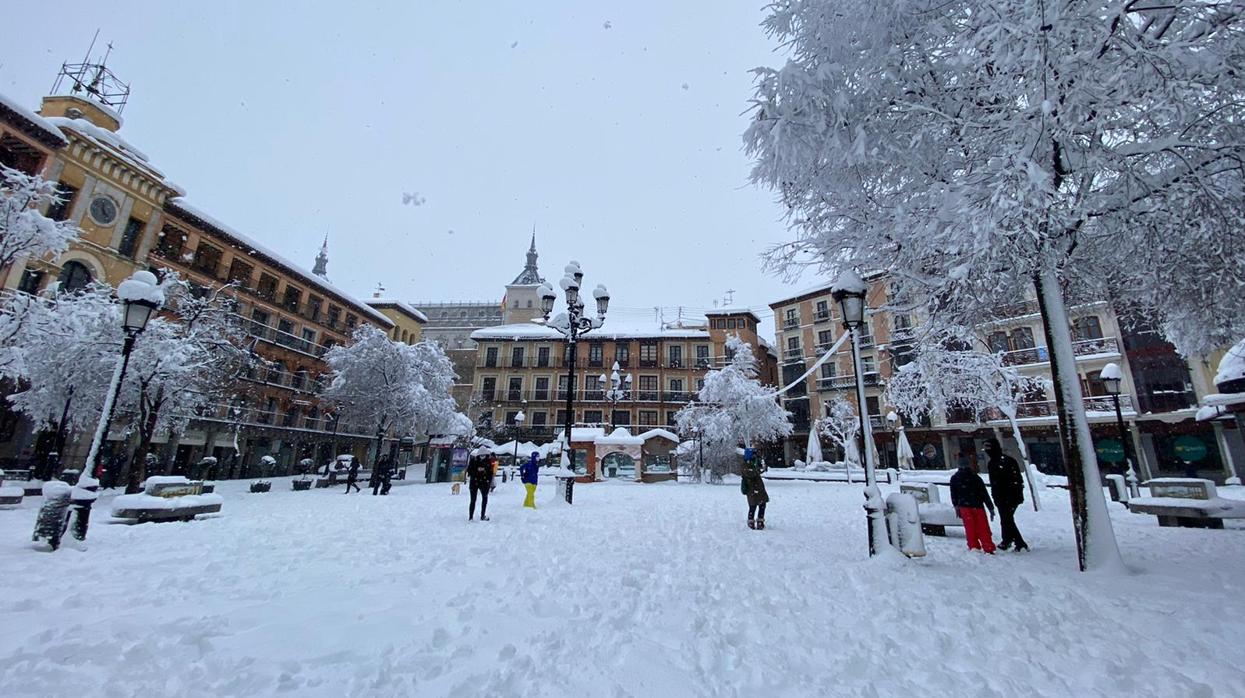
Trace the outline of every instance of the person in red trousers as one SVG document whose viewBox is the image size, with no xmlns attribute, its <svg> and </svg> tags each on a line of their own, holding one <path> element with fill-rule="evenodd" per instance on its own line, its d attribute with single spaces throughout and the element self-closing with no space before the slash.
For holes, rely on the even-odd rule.
<svg viewBox="0 0 1245 698">
<path fill-rule="evenodd" d="M 967 460 L 962 463 L 950 480 L 950 490 L 952 503 L 964 524 L 968 548 L 981 550 L 986 553 L 993 554 L 995 550 L 989 523 L 985 515 L 988 508 L 990 520 L 994 519 L 995 507 L 982 479 Z"/>
</svg>

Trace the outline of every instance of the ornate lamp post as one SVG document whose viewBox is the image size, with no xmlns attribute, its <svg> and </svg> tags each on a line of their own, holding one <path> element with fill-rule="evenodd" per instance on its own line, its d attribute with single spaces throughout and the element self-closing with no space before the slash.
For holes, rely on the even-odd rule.
<svg viewBox="0 0 1245 698">
<path fill-rule="evenodd" d="M 1106 364 L 1100 372 L 1100 378 L 1106 390 L 1112 397 L 1117 418 L 1118 435 L 1124 455 L 1127 471 L 1126 477 L 1131 497 L 1140 497 L 1138 478 L 1135 472 L 1128 443 L 1126 428 L 1122 416 L 1120 401 L 1123 376 L 1122 371 L 1116 363 L 1112 362 Z"/>
<path fill-rule="evenodd" d="M 842 273 L 832 286 L 832 297 L 839 306 L 844 328 L 850 332 L 860 426 L 862 452 L 865 463 L 866 486 L 864 493 L 866 501 L 867 523 L 870 556 L 876 555 L 882 546 L 887 544 L 882 522 L 882 503 L 880 491 L 877 487 L 873 451 L 869 446 L 872 440 L 872 436 L 863 383 L 859 348 L 860 340 L 859 332 L 864 323 L 867 286 L 855 271 L 849 270 Z"/>
<path fill-rule="evenodd" d="M 610 405 L 611 409 L 609 423 L 611 432 L 615 426 L 613 422 L 613 414 L 618 404 L 628 398 L 630 393 L 633 379 L 631 373 L 622 378 L 619 373 L 620 365 L 615 360 L 608 380 L 605 374 L 600 374 L 597 379 L 600 390 L 603 392 L 604 398 Z M 606 390 L 607 380 L 610 387 Z"/>
<path fill-rule="evenodd" d="M 585 306 L 580 292 L 583 274 L 577 262 L 572 261 L 565 268 L 566 275 L 560 282 L 567 303 L 567 312 L 559 314 L 550 319 L 557 296 L 554 290 L 547 282 L 538 289 L 540 293 L 545 324 L 563 335 L 567 344 L 567 386 L 565 409 L 564 434 L 566 451 L 570 454 L 574 411 L 574 395 L 578 337 L 603 325 L 610 298 L 604 285 L 598 285 L 592 293 L 596 303 L 596 317 L 584 316 Z M 573 467 L 573 458 L 568 461 Z"/>
<path fill-rule="evenodd" d="M 117 295 L 124 305 L 122 326 L 125 334 L 121 356 L 116 367 L 87 458 L 87 467 L 80 478 L 79 485 L 85 487 L 98 486 L 99 465 L 99 451 L 115 412 L 116 403 L 128 365 L 129 359 L 138 336 L 144 330 L 153 314 L 164 302 L 164 290 L 159 287 L 157 278 L 151 272 L 143 270 L 136 272 L 117 287 Z"/>
<path fill-rule="evenodd" d="M 514 440 L 515 444 L 514 453 L 512 461 L 512 467 L 517 467 L 517 455 L 519 443 L 518 439 L 521 434 L 522 426 L 526 418 L 524 413 L 521 409 L 514 417 L 515 427 L 516 427 Z"/>
</svg>

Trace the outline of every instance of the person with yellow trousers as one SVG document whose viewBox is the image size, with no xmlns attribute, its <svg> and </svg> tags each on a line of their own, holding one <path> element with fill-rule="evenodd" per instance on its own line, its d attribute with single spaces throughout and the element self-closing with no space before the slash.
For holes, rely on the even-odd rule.
<svg viewBox="0 0 1245 698">
<path fill-rule="evenodd" d="M 526 497 L 524 501 L 524 507 L 536 509 L 535 500 L 535 495 L 538 478 L 538 453 L 533 452 L 528 461 L 520 467 L 520 479 L 526 490 Z"/>
</svg>

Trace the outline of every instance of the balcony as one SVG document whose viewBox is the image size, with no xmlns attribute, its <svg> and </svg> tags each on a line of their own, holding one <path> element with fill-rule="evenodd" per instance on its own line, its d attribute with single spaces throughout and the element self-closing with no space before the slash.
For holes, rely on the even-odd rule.
<svg viewBox="0 0 1245 698">
<path fill-rule="evenodd" d="M 1074 356 L 1079 359 L 1099 355 L 1120 355 L 1118 341 L 1115 337 L 1092 338 L 1072 342 Z M 1046 346 L 1010 350 L 1003 353 L 1003 364 L 1011 366 L 1020 366 L 1047 362 L 1049 358 L 1049 353 Z"/>
<path fill-rule="evenodd" d="M 829 351 L 833 345 L 832 343 L 823 343 L 821 344 L 817 344 L 815 348 L 816 354 L 819 356 L 823 355 Z"/>
<path fill-rule="evenodd" d="M 265 324 L 257 320 L 248 319 L 234 314 L 235 318 L 240 322 L 242 328 L 251 336 L 262 341 L 287 348 L 317 358 L 323 355 L 325 349 L 308 340 Z"/>
<path fill-rule="evenodd" d="M 695 368 L 699 370 L 706 370 L 710 369 L 712 365 L 712 361 L 707 357 L 701 357 L 696 359 Z"/>
<path fill-rule="evenodd" d="M 831 314 L 828 310 L 824 312 L 816 312 L 814 315 L 814 322 L 817 323 L 828 322 L 831 318 Z"/>
<path fill-rule="evenodd" d="M 593 368 L 599 368 L 604 366 L 604 361 L 602 357 L 597 357 L 595 358 L 589 358 L 587 364 L 588 367 Z"/>
<path fill-rule="evenodd" d="M 658 402 L 660 398 L 660 392 L 653 390 L 641 390 L 636 393 L 637 397 L 636 399 L 641 402 Z"/>
<path fill-rule="evenodd" d="M 798 318 L 788 318 L 784 320 L 784 329 L 789 330 L 797 329 L 799 326 L 799 322 Z"/>
<path fill-rule="evenodd" d="M 658 368 L 658 361 L 655 359 L 640 359 L 639 364 L 639 368 Z"/>
<path fill-rule="evenodd" d="M 667 365 L 667 368 L 674 369 L 679 369 L 683 368 L 683 363 L 682 359 L 670 359 Z"/>
<path fill-rule="evenodd" d="M 823 378 L 818 380 L 818 390 L 821 391 L 854 389 L 855 385 L 855 376 L 852 375 Z M 875 372 L 863 373 L 863 384 L 867 387 L 881 385 L 880 375 Z"/>
<path fill-rule="evenodd" d="M 629 365 L 629 358 L 625 357 L 620 357 L 615 356 L 614 362 L 618 364 L 620 368 L 627 368 Z"/>
<path fill-rule="evenodd" d="M 1016 318 L 1025 316 L 1038 314 L 1039 310 L 1037 300 L 1027 300 L 1021 302 L 999 306 L 996 307 L 987 313 L 988 319 L 996 321 L 1011 318 Z"/>
<path fill-rule="evenodd" d="M 683 391 L 669 391 L 662 393 L 662 401 L 667 402 L 690 402 L 692 398 L 691 393 Z"/>
<path fill-rule="evenodd" d="M 859 338 L 859 349 L 864 350 L 870 349 L 874 347 L 875 343 L 874 337 L 870 334 L 862 334 Z"/>
<path fill-rule="evenodd" d="M 1048 417 L 1052 418 L 1057 417 L 1056 404 L 1054 400 L 1022 402 L 1017 405 L 1017 418 L 1039 418 Z M 1088 413 L 1106 414 L 1112 417 L 1115 413 L 1115 403 L 1113 398 L 1109 396 L 1083 396 L 1084 409 Z M 1120 409 L 1123 414 L 1135 414 L 1131 395 L 1121 394 L 1119 398 Z M 991 410 L 990 419 L 1004 419 L 1003 415 L 995 410 Z"/>
<path fill-rule="evenodd" d="M 789 348 L 784 351 L 783 355 L 785 361 L 797 361 L 803 359 L 803 352 L 801 348 L 791 349 Z"/>
</svg>

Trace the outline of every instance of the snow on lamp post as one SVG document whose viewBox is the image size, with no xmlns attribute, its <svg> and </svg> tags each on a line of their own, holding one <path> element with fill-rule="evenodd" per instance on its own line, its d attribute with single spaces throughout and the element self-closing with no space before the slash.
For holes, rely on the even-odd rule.
<svg viewBox="0 0 1245 698">
<path fill-rule="evenodd" d="M 620 364 L 615 360 L 608 380 L 605 374 L 600 374 L 597 379 L 599 388 L 602 392 L 604 399 L 611 405 L 609 425 L 611 432 L 614 427 L 613 416 L 618 404 L 626 399 L 630 392 L 633 380 L 630 373 L 624 377 L 619 374 Z"/>
<path fill-rule="evenodd" d="M 512 466 L 517 466 L 517 453 L 519 445 L 518 439 L 521 434 L 521 429 L 526 418 L 524 413 L 521 409 L 513 418 L 515 425 L 515 437 L 514 441 L 515 445 L 514 449 L 514 453 L 512 461 Z"/>
<path fill-rule="evenodd" d="M 873 449 L 869 448 L 872 438 L 863 381 L 860 354 L 860 329 L 864 323 L 867 288 L 866 284 L 854 270 L 847 270 L 840 275 L 831 288 L 831 296 L 839 306 L 844 328 L 850 332 L 860 426 L 861 446 L 865 468 L 865 505 L 869 543 L 869 556 L 875 556 L 887 543 L 882 522 L 882 501 L 880 491 L 877 487 Z"/>
<path fill-rule="evenodd" d="M 1107 393 L 1112 396 L 1117 419 L 1118 433 L 1127 469 L 1127 479 L 1131 497 L 1140 497 L 1138 481 L 1130 454 L 1124 421 L 1122 417 L 1120 402 L 1123 376 L 1122 371 L 1116 363 L 1112 362 L 1106 364 L 1100 372 L 1100 379 Z"/>
<path fill-rule="evenodd" d="M 563 453 L 569 455 L 574 419 L 574 391 L 578 336 L 603 326 L 610 299 L 609 293 L 603 285 L 597 285 L 592 294 L 596 304 L 596 317 L 585 315 L 585 306 L 580 291 L 584 275 L 577 261 L 571 261 L 564 269 L 566 275 L 559 283 L 566 299 L 567 311 L 549 319 L 558 296 L 551 285 L 544 283 L 538 288 L 545 325 L 557 331 L 564 336 L 567 344 L 567 376 L 564 430 L 565 448 Z"/>
<path fill-rule="evenodd" d="M 122 326 L 125 334 L 121 356 L 115 369 L 87 459 L 88 466 L 80 479 L 80 486 L 98 485 L 99 465 L 99 451 L 115 412 L 116 403 L 136 339 L 143 332 L 154 312 L 164 304 L 164 292 L 154 274 L 140 269 L 117 287 L 117 295 L 124 305 Z"/>
</svg>

